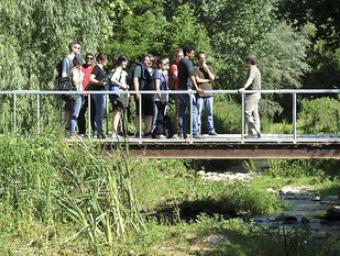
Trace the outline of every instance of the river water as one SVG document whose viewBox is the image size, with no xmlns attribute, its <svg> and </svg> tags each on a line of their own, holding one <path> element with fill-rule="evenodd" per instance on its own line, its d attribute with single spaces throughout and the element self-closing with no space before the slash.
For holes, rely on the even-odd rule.
<svg viewBox="0 0 340 256">
<path fill-rule="evenodd" d="M 333 221 L 328 219 L 326 215 L 328 209 L 336 205 L 340 205 L 340 199 L 337 195 L 321 197 L 316 192 L 303 188 L 285 187 L 279 192 L 279 196 L 284 204 L 286 205 L 286 210 L 280 211 L 273 214 L 260 216 L 255 216 L 253 219 L 254 222 L 260 224 L 278 226 L 276 225 L 284 226 L 288 229 L 298 225 L 307 225 L 313 233 L 315 232 L 316 236 L 320 238 L 327 238 L 333 235 L 340 234 L 340 221 Z"/>
</svg>

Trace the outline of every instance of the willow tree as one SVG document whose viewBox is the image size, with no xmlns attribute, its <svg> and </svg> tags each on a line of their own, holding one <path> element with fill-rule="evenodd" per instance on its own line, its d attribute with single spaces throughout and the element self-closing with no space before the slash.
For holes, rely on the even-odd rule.
<svg viewBox="0 0 340 256">
<path fill-rule="evenodd" d="M 100 1 L 92 0 L 87 1 L 85 5 L 82 0 L 62 0 L 58 1 L 50 0 L 4 0 L 0 2 L 0 22 L 1 26 L 0 37 L 0 54 L 1 58 L 0 75 L 0 89 L 50 89 L 53 85 L 53 80 L 54 68 L 56 64 L 67 52 L 67 45 L 72 41 L 78 41 L 88 49 L 93 51 L 97 48 L 99 37 L 99 32 L 100 20 L 104 17 L 99 14 L 101 8 L 96 8 Z M 18 97 L 18 122 L 28 127 L 34 122 L 33 118 L 34 112 L 32 108 L 34 104 L 32 99 L 28 97 Z M 2 97 L 0 101 L 1 115 L 1 129 L 7 130 L 9 121 L 10 99 L 7 97 Z M 50 98 L 47 103 L 43 106 L 45 113 L 52 114 L 53 110 L 49 105 L 53 105 L 54 101 Z"/>
</svg>

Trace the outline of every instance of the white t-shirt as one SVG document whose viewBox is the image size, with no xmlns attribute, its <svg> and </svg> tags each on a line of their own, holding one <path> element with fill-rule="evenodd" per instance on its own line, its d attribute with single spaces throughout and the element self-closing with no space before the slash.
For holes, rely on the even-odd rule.
<svg viewBox="0 0 340 256">
<path fill-rule="evenodd" d="M 119 67 L 118 67 L 113 70 L 112 71 L 111 81 L 117 81 L 124 85 L 127 85 L 128 74 L 125 70 L 124 71 L 120 65 Z"/>
<path fill-rule="evenodd" d="M 78 92 L 83 90 L 82 82 L 83 83 L 84 78 L 84 74 L 81 68 L 73 67 L 70 73 L 73 84 L 76 86 Z"/>
</svg>

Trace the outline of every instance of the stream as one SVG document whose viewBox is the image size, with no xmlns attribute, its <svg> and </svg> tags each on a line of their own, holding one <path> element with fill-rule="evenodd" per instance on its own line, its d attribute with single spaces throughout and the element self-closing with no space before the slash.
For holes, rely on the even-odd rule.
<svg viewBox="0 0 340 256">
<path fill-rule="evenodd" d="M 282 201 L 287 207 L 287 209 L 273 214 L 260 216 L 256 216 L 252 219 L 255 223 L 275 226 L 280 225 L 284 225 L 289 231 L 289 228 L 298 225 L 307 225 L 314 234 L 321 239 L 340 233 L 340 217 L 339 212 L 340 199 L 338 195 L 333 195 L 322 197 L 315 191 L 307 187 L 302 187 L 300 188 L 287 186 L 281 189 L 278 193 Z"/>
</svg>

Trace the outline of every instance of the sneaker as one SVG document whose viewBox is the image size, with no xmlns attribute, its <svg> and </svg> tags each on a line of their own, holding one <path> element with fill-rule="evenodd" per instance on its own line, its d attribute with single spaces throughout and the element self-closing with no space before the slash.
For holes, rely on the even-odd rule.
<svg viewBox="0 0 340 256">
<path fill-rule="evenodd" d="M 143 138 L 152 138 L 152 133 L 145 133 L 143 136 Z"/>
<path fill-rule="evenodd" d="M 106 138 L 105 134 L 101 132 L 102 133 L 98 133 L 97 136 L 98 139 L 105 139 Z"/>
<path fill-rule="evenodd" d="M 78 135 L 75 133 L 70 133 L 67 135 L 68 139 L 73 140 L 79 139 Z"/>
<path fill-rule="evenodd" d="M 200 139 L 203 137 L 199 134 L 193 134 L 193 138 L 196 139 Z"/>
<path fill-rule="evenodd" d="M 207 134 L 213 136 L 215 136 L 219 134 L 214 131 L 211 131 Z"/>
<path fill-rule="evenodd" d="M 185 134 L 177 134 L 176 138 L 179 139 L 186 139 L 187 137 L 187 135 Z"/>
<path fill-rule="evenodd" d="M 160 135 L 155 135 L 155 138 L 158 139 L 166 139 L 166 136 L 162 134 L 158 134 Z"/>
<path fill-rule="evenodd" d="M 124 139 L 124 137 L 120 135 L 112 135 L 111 138 L 115 141 L 123 141 Z"/>
</svg>

